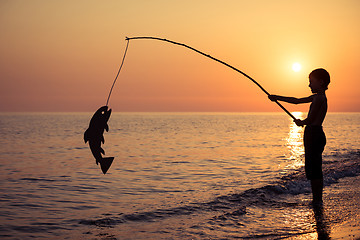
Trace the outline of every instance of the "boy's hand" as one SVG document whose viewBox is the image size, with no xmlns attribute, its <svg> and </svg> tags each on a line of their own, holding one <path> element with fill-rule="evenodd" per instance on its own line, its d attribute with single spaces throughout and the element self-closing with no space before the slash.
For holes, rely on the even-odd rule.
<svg viewBox="0 0 360 240">
<path fill-rule="evenodd" d="M 276 101 L 277 100 L 277 96 L 275 95 L 268 95 L 268 98 L 272 101 Z"/>
<path fill-rule="evenodd" d="M 295 119 L 294 121 L 297 126 L 304 126 L 304 122 L 303 121 L 299 119 Z"/>
</svg>

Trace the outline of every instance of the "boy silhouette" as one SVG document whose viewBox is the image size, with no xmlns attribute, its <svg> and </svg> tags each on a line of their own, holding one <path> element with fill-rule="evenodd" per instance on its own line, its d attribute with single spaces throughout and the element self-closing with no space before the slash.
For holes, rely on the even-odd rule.
<svg viewBox="0 0 360 240">
<path fill-rule="evenodd" d="M 308 114 L 306 119 L 302 120 L 298 119 L 294 120 L 297 126 L 302 126 L 306 125 L 304 132 L 305 164 L 305 171 L 307 179 L 311 181 L 311 185 L 313 197 L 313 204 L 316 205 L 322 204 L 323 181 L 322 164 L 322 155 L 326 142 L 326 138 L 322 128 L 322 124 L 327 112 L 327 100 L 325 92 L 328 88 L 328 84 L 330 83 L 330 74 L 324 69 L 320 68 L 312 71 L 309 75 L 309 87 L 314 94 L 308 97 L 301 98 L 287 97 L 275 95 L 270 95 L 268 96 L 271 101 L 282 101 L 294 104 L 311 103 Z"/>
</svg>

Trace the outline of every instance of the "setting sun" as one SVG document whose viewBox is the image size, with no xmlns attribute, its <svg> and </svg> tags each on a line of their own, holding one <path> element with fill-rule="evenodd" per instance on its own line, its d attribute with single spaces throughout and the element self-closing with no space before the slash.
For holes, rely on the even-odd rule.
<svg viewBox="0 0 360 240">
<path fill-rule="evenodd" d="M 313 69 L 324 68 L 331 74 L 329 89 L 329 111 L 360 111 L 360 83 L 359 50 L 360 34 L 359 21 L 360 1 L 303 1 L 299 2 L 275 0 L 245 1 L 146 1 L 55 1 L 37 0 L 33 1 L 0 1 L 0 112 L 44 111 L 57 112 L 80 111 L 91 112 L 106 100 L 126 47 L 125 37 L 149 36 L 163 38 L 185 44 L 227 63 L 251 76 L 270 93 L 300 96 L 308 95 L 307 76 Z M 157 41 L 132 41 L 122 70 L 109 102 L 116 112 L 152 112 L 165 111 L 216 112 L 281 111 L 278 106 L 267 99 L 265 95 L 245 77 L 218 63 L 187 49 Z M 296 111 L 308 111 L 308 106 L 293 106 Z"/>
<path fill-rule="evenodd" d="M 297 62 L 293 63 L 292 67 L 293 71 L 298 72 L 301 70 L 301 64 Z"/>
</svg>

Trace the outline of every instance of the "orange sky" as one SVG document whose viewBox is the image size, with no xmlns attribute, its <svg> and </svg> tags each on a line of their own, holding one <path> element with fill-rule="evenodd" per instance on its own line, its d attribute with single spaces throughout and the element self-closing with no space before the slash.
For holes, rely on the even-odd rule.
<svg viewBox="0 0 360 240">
<path fill-rule="evenodd" d="M 193 0 L 169 1 L 90 1 L 2 0 L 0 7 L 0 111 L 93 111 L 104 104 L 120 63 L 125 46 L 125 36 L 157 36 L 184 43 L 205 52 L 238 68 L 254 78 L 270 93 L 299 97 L 310 95 L 308 84 L 308 74 L 313 69 L 322 67 L 330 71 L 331 81 L 328 92 L 329 111 L 360 111 L 360 0 L 291 1 L 265 0 L 231 1 Z M 110 100 L 110 105 L 114 111 L 246 111 L 282 111 L 277 105 L 269 101 L 264 93 L 249 80 L 231 69 L 187 49 L 167 43 L 150 40 L 133 40 L 130 44 L 124 67 Z M 303 106 L 283 104 L 291 111 L 307 111 L 308 105 Z M 290 68 L 295 61 L 302 65 L 301 71 L 295 72 Z"/>
</svg>

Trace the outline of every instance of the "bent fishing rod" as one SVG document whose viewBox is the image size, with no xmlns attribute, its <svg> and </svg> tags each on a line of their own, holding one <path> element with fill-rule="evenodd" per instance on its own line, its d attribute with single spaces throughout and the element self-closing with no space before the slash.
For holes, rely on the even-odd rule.
<svg viewBox="0 0 360 240">
<path fill-rule="evenodd" d="M 242 71 L 223 61 L 211 56 L 192 47 L 185 44 L 166 39 L 162 38 L 154 37 L 143 36 L 141 37 L 127 37 L 124 39 L 128 42 L 127 43 L 125 51 L 122 62 L 117 75 L 111 88 L 107 101 L 106 105 L 108 105 L 108 102 L 113 88 L 121 69 L 122 68 L 130 40 L 157 40 L 166 42 L 181 46 L 182 46 L 198 53 L 213 60 L 222 64 L 232 69 L 241 74 L 249 79 L 259 87 L 263 92 L 269 96 L 271 94 L 265 90 L 260 84 L 251 77 Z M 274 102 L 284 111 L 294 120 L 296 120 L 296 118 L 284 107 L 277 101 Z"/>
</svg>

